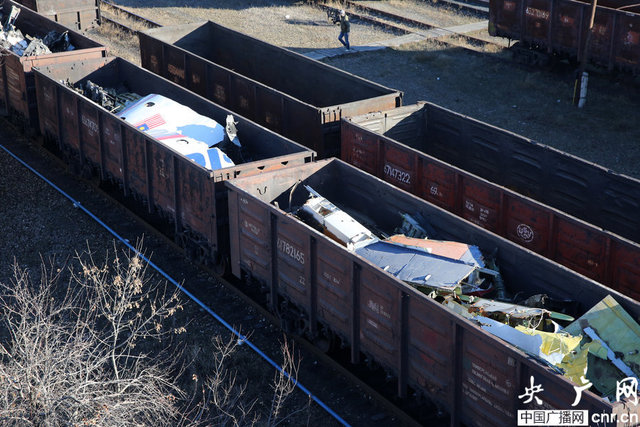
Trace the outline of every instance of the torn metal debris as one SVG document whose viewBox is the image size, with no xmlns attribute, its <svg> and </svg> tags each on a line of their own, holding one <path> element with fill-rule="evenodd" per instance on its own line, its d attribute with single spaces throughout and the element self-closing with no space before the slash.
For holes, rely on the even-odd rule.
<svg viewBox="0 0 640 427">
<path fill-rule="evenodd" d="M 626 377 L 636 378 L 640 377 L 640 325 L 610 296 L 608 296 L 564 329 L 568 332 L 575 335 L 581 334 L 585 336 L 585 341 L 597 342 L 599 351 L 589 351 L 586 376 L 603 395 L 610 396 L 616 391 L 616 383 L 622 375 Z"/>
<path fill-rule="evenodd" d="M 424 218 L 400 213 L 395 235 L 386 236 L 381 232 L 371 232 L 378 227 L 374 224 L 368 228 L 309 187 L 305 186 L 310 194 L 303 206 L 295 212 L 301 219 L 346 246 L 355 253 L 392 275 L 422 291 L 457 314 L 475 323 L 481 328 L 553 367 L 579 387 L 584 387 L 587 379 L 594 385 L 593 391 L 613 400 L 617 382 L 625 377 L 638 380 L 640 373 L 640 326 L 609 296 L 576 320 L 577 302 L 554 299 L 545 294 L 510 296 L 492 256 L 485 257 L 478 247 L 460 242 L 441 241 L 426 237 L 430 228 Z M 494 299 L 479 297 L 493 295 Z"/>
<path fill-rule="evenodd" d="M 324 233 L 333 239 L 345 245 L 348 249 L 352 250 L 357 246 L 359 247 L 377 240 L 370 230 L 366 228 L 341 209 L 319 194 L 309 186 L 304 186 L 311 195 L 301 209 L 302 213 L 306 214 L 312 218 L 317 224 L 321 226 Z"/>
<path fill-rule="evenodd" d="M 225 128 L 214 120 L 199 114 L 187 107 L 169 98 L 156 94 L 150 94 L 127 106 L 117 115 L 137 128 L 149 134 L 164 144 L 177 150 L 191 160 L 208 169 L 213 170 L 234 166 L 234 162 L 223 150 L 226 142 L 236 147 L 241 147 L 233 117 L 227 117 Z"/>
<path fill-rule="evenodd" d="M 461 287 L 462 283 L 470 279 L 478 267 L 460 261 L 436 255 L 413 248 L 399 246 L 387 241 L 378 241 L 354 250 L 357 254 L 403 281 L 412 285 L 428 293 L 435 289 L 457 293 L 462 293 Z"/>
<path fill-rule="evenodd" d="M 61 33 L 55 31 L 51 31 L 41 38 L 30 35 L 24 35 L 20 30 L 15 27 L 15 22 L 20 13 L 21 9 L 13 6 L 7 19 L 0 29 L 0 47 L 11 51 L 17 55 L 26 57 L 39 56 L 54 53 L 74 50 L 75 48 L 70 41 L 68 31 Z"/>
<path fill-rule="evenodd" d="M 162 95 L 152 94 L 141 96 L 125 88 L 105 88 L 89 80 L 84 83 L 80 82 L 75 85 L 68 81 L 61 82 L 106 109 L 199 165 L 210 170 L 215 170 L 233 166 L 245 162 L 235 120 L 231 114 L 226 117 L 225 128 L 213 119 L 199 114 L 188 107 Z"/>
<path fill-rule="evenodd" d="M 497 272 L 486 268 L 479 248 L 462 243 L 432 240 L 403 235 L 394 235 L 382 240 L 361 224 L 310 187 L 305 186 L 310 196 L 298 212 L 303 220 L 307 218 L 320 228 L 324 234 L 341 243 L 360 256 L 403 281 L 427 293 L 435 290 L 459 294 L 463 293 L 479 295 L 485 294 L 492 289 L 491 278 L 498 276 Z M 404 231 L 414 236 L 425 236 L 426 232 L 419 222 L 410 215 L 401 213 L 402 223 L 398 231 Z"/>
</svg>

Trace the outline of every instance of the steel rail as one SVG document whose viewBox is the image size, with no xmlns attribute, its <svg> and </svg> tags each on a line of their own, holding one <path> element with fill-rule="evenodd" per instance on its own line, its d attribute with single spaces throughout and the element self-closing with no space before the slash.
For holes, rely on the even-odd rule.
<svg viewBox="0 0 640 427">
<path fill-rule="evenodd" d="M 113 9 L 121 13 L 125 14 L 128 18 L 138 22 L 144 23 L 146 25 L 151 28 L 161 27 L 162 25 L 142 16 L 130 11 L 122 6 L 117 5 L 112 2 L 108 0 L 100 0 L 100 4 L 104 3 L 104 4 Z"/>
</svg>

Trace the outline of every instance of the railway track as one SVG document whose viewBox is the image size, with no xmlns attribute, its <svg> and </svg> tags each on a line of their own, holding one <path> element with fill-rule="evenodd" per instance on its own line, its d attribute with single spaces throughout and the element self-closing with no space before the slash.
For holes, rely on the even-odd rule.
<svg viewBox="0 0 640 427">
<path fill-rule="evenodd" d="M 436 36 L 440 42 L 453 47 L 462 48 L 476 54 L 483 54 L 488 50 L 502 49 L 508 46 L 508 42 L 501 39 L 494 41 L 468 34 L 452 31 L 446 28 L 428 23 L 415 18 L 387 11 L 352 0 L 343 0 L 344 7 L 348 8 L 349 15 L 356 20 L 383 28 L 396 34 L 404 35 L 413 33 L 430 37 Z M 323 1 L 315 1 L 316 5 L 321 9 L 331 13 L 337 13 L 339 8 L 327 4 Z M 481 6 L 479 10 L 473 9 L 476 16 L 484 16 L 485 10 Z M 488 5 L 485 12 L 488 18 Z M 459 42 L 454 39 L 459 39 Z"/>
<path fill-rule="evenodd" d="M 113 3 L 111 1 L 101 0 L 99 4 L 102 22 L 109 24 L 128 34 L 135 35 L 140 31 L 147 29 L 160 27 L 161 25 L 149 19 L 128 10 L 127 9 Z"/>
<path fill-rule="evenodd" d="M 488 18 L 489 14 L 489 0 L 477 0 L 473 1 L 461 0 L 441 0 L 434 5 L 444 5 L 449 7 L 452 9 L 456 9 L 467 13 L 474 14 L 481 17 Z"/>
</svg>

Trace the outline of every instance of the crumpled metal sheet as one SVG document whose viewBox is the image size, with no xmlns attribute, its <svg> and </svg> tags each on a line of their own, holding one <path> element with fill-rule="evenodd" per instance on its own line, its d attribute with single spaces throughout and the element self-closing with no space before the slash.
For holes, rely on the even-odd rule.
<svg viewBox="0 0 640 427">
<path fill-rule="evenodd" d="M 42 40 L 38 39 L 31 40 L 31 42 L 23 52 L 21 56 L 29 57 L 30 56 L 37 56 L 44 55 L 53 53 L 48 47 Z"/>
<path fill-rule="evenodd" d="M 425 286 L 431 288 L 437 288 L 459 293 L 460 283 L 473 273 L 476 267 L 463 262 L 431 254 L 421 250 L 403 247 L 383 241 L 379 241 L 356 249 L 356 253 L 401 280 L 416 286 Z"/>
<path fill-rule="evenodd" d="M 609 347 L 611 351 L 604 350 L 594 354 L 595 357 L 590 357 L 587 378 L 603 393 L 607 395 L 616 390 L 616 382 L 629 376 L 629 372 L 625 373 L 614 365 L 616 359 L 629 368 L 636 378 L 640 375 L 640 325 L 609 295 L 564 329 L 574 335 L 580 334 L 587 335 L 588 328 L 595 333 L 596 338 L 592 342 L 602 342 L 603 346 Z"/>
<path fill-rule="evenodd" d="M 17 55 L 29 57 L 45 55 L 58 52 L 62 52 L 74 50 L 75 48 L 70 41 L 68 31 L 61 33 L 55 31 L 51 31 L 42 38 L 25 35 L 18 29 L 15 28 L 14 24 L 20 12 L 20 8 L 13 6 L 10 14 L 0 30 L 0 47 L 11 51 Z"/>
</svg>

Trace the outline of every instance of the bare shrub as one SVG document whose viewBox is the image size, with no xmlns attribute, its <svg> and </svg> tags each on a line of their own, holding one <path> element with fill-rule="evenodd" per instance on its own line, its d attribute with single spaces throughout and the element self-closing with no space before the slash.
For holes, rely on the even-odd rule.
<svg viewBox="0 0 640 427">
<path fill-rule="evenodd" d="M 299 363 L 286 339 L 282 345 L 283 367 L 288 373 L 276 372 L 268 398 L 249 398 L 248 382 L 239 380 L 236 370 L 229 368 L 239 360 L 234 358 L 239 343 L 234 336 L 227 340 L 215 335 L 205 350 L 209 363 L 199 372 L 191 374 L 195 392 L 190 396 L 178 387 L 194 355 L 185 358 L 173 343 L 172 336 L 186 331 L 184 327 L 166 328 L 167 321 L 182 308 L 175 289 L 168 290 L 165 282 L 155 281 L 140 256 L 133 252 L 119 254 L 115 249 L 99 264 L 91 251 L 76 257 L 72 268 L 64 269 L 42 265 L 39 283 L 34 283 L 28 272 L 14 264 L 13 278 L 10 283 L 0 283 L 0 425 L 17 426 L 99 425 L 103 426 L 220 425 L 279 425 L 310 406 L 292 410 L 285 409 L 285 403 L 295 389 Z"/>
<path fill-rule="evenodd" d="M 166 295 L 164 284 L 147 282 L 144 278 L 145 270 L 138 256 L 129 254 L 123 260 L 117 256 L 99 268 L 90 257 L 79 257 L 80 270 L 65 284 L 60 283 L 60 270 L 54 271 L 43 266 L 40 283 L 33 283 L 28 273 L 14 264 L 14 277 L 10 284 L 0 283 L 0 310 L 6 339 L 0 343 L 0 425 L 173 425 L 180 415 L 176 400 L 181 397 L 181 391 L 175 386 L 172 374 L 176 367 L 164 359 L 136 348 L 136 343 L 150 338 L 161 339 L 174 332 L 162 328 L 162 322 L 180 307 L 175 294 Z"/>
<path fill-rule="evenodd" d="M 271 397 L 271 405 L 265 405 L 266 402 L 248 397 L 248 382 L 239 380 L 238 373 L 229 366 L 242 342 L 232 335 L 226 340 L 216 335 L 211 341 L 212 352 L 210 356 L 211 368 L 207 376 L 202 381 L 195 374 L 192 379 L 198 383 L 194 390 L 201 395 L 192 397 L 192 408 L 187 418 L 189 425 L 217 425 L 250 426 L 256 425 L 277 426 L 307 410 L 307 418 L 310 414 L 310 400 L 304 405 L 293 409 L 285 408 L 285 404 L 294 392 L 296 387 L 300 361 L 285 337 L 280 347 L 282 355 L 282 370 L 276 370 L 274 377 L 269 386 Z"/>
</svg>

